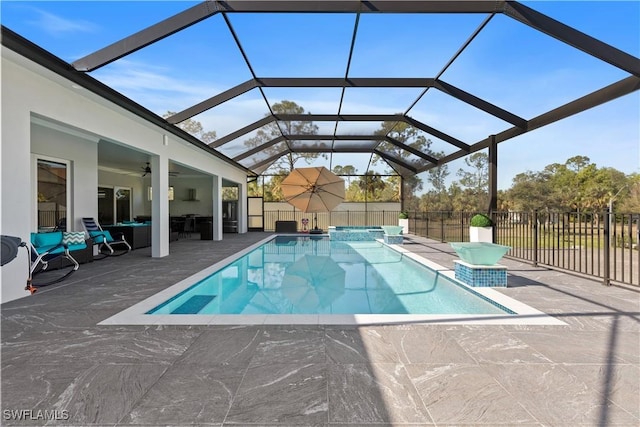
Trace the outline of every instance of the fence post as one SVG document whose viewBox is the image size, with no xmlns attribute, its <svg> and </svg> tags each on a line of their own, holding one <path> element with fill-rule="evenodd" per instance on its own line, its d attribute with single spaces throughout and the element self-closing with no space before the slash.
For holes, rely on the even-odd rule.
<svg viewBox="0 0 640 427">
<path fill-rule="evenodd" d="M 604 222 L 604 259 L 603 286 L 611 286 L 610 273 L 610 255 L 611 237 L 610 233 L 611 229 L 611 217 L 612 213 L 607 206 L 605 213 L 606 219 Z"/>
<path fill-rule="evenodd" d="M 441 211 L 441 242 L 445 242 L 444 227 L 444 213 L 445 212 Z"/>
<path fill-rule="evenodd" d="M 533 216 L 533 233 L 534 231 L 533 240 L 533 265 L 537 267 L 538 265 L 538 241 L 539 237 L 538 216 L 538 211 L 534 209 Z"/>
</svg>

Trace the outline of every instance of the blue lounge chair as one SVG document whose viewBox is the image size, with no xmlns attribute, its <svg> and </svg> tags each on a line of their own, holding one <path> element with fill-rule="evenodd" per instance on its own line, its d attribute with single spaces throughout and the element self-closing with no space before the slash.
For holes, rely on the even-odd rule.
<svg viewBox="0 0 640 427">
<path fill-rule="evenodd" d="M 75 258 L 71 255 L 71 252 L 87 249 L 85 232 L 70 232 L 54 231 L 46 233 L 31 233 L 29 276 L 27 282 L 26 290 L 35 293 L 38 288 L 59 282 L 63 280 L 79 268 L 79 264 Z M 62 267 L 62 274 L 36 283 L 33 280 L 34 275 L 43 271 L 47 271 L 52 261 L 61 257 L 65 258 L 70 262 L 69 269 Z"/>
<path fill-rule="evenodd" d="M 84 217 L 82 220 L 84 228 L 93 240 L 94 244 L 98 246 L 98 252 L 108 256 L 117 256 L 122 255 L 131 251 L 131 247 L 126 241 L 121 233 L 120 233 L 113 237 L 108 230 L 103 230 L 99 223 L 90 217 Z"/>
</svg>

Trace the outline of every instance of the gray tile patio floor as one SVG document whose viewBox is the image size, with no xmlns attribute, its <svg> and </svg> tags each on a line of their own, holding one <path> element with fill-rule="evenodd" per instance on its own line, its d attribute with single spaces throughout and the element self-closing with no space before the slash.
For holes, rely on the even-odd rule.
<svg viewBox="0 0 640 427">
<path fill-rule="evenodd" d="M 66 281 L 40 290 L 36 295 L 1 305 L 2 327 L 2 425 L 92 425 L 323 426 L 420 426 L 503 425 L 548 426 L 640 426 L 640 288 L 603 287 L 600 282 L 506 259 L 501 262 L 509 267 L 509 286 L 501 292 L 563 320 L 568 326 L 479 326 L 420 324 L 373 326 L 99 326 L 95 324 L 267 236 L 267 232 L 241 235 L 225 235 L 223 241 L 180 240 L 171 244 L 171 256 L 161 259 L 150 258 L 149 248 L 83 266 Z M 448 245 L 409 235 L 404 247 L 451 269 L 455 257 Z"/>
</svg>

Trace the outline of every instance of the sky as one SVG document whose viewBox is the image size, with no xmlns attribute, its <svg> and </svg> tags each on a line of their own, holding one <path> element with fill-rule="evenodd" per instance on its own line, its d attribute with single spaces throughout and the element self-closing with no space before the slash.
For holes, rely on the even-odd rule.
<svg viewBox="0 0 640 427">
<path fill-rule="evenodd" d="M 250 63 L 250 70 L 222 16 L 216 15 L 89 74 L 160 115 L 168 111 L 179 111 L 252 78 L 251 69 L 259 77 L 345 77 L 356 14 L 229 14 L 229 20 Z M 624 78 L 629 74 L 502 15 L 496 15 L 444 73 L 440 79 L 524 118 L 528 119 Z M 587 156 L 600 167 L 613 167 L 627 174 L 640 172 L 640 93 L 634 93 L 498 145 L 498 188 L 509 188 L 516 173 L 540 170 L 551 163 L 562 163 L 576 155 Z M 2 24 L 69 63 L 196 4 L 188 1 L 1 1 L 0 19 Z M 464 42 L 488 16 L 484 14 L 362 14 L 358 21 L 358 31 L 348 72 L 349 77 L 435 77 Z M 512 126 L 432 88 L 420 97 L 422 89 L 377 89 L 348 88 L 345 93 L 340 112 L 344 114 L 391 114 L 403 112 L 470 145 Z M 636 57 L 640 56 L 640 1 L 533 1 L 522 3 Z M 254 90 L 193 118 L 220 137 L 261 118 L 269 112 L 260 91 Z M 264 94 L 270 104 L 287 99 L 316 114 L 336 114 L 340 104 L 341 89 L 302 89 L 264 88 Z M 332 166 L 351 164 L 364 173 L 369 155 L 334 155 Z M 372 133 L 380 124 L 340 123 L 338 133 Z M 450 153 L 457 149 L 431 135 L 424 135 L 433 141 L 432 150 Z M 222 152 L 233 157 L 243 148 L 240 140 L 222 147 Z M 463 158 L 449 164 L 449 181 L 457 179 L 456 171 L 464 166 Z M 333 123 L 316 122 L 322 133 L 333 133 Z"/>
</svg>

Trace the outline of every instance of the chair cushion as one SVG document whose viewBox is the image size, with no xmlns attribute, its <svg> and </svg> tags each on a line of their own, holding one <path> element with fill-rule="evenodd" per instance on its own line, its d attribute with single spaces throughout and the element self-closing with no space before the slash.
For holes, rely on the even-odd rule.
<svg viewBox="0 0 640 427">
<path fill-rule="evenodd" d="M 54 231 L 56 232 L 42 233 L 31 233 L 31 242 L 34 246 L 38 248 L 45 247 L 52 247 L 61 244 L 62 242 L 63 233 L 60 231 Z"/>
<path fill-rule="evenodd" d="M 85 240 L 85 233 L 83 232 L 63 232 L 62 240 L 62 244 L 63 243 L 67 245 L 80 245 L 84 244 Z"/>
<path fill-rule="evenodd" d="M 107 243 L 113 242 L 114 240 L 109 231 L 107 230 L 102 231 L 98 230 L 99 231 L 89 231 L 89 234 L 93 239 L 96 244 L 104 243 L 105 237 Z"/>
</svg>

